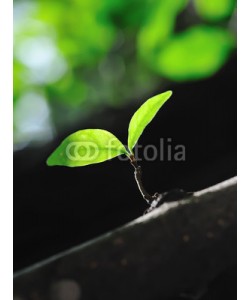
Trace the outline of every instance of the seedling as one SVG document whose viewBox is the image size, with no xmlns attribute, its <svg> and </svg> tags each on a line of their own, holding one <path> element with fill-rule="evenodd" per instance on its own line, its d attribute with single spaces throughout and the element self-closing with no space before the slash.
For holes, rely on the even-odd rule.
<svg viewBox="0 0 250 300">
<path fill-rule="evenodd" d="M 129 124 L 128 133 L 128 147 L 124 146 L 113 134 L 105 130 L 99 129 L 87 129 L 78 131 L 68 136 L 50 156 L 47 160 L 47 166 L 56 166 L 79 167 L 102 162 L 124 154 L 128 157 L 131 164 L 134 168 L 134 173 L 136 182 L 142 196 L 152 208 L 154 202 L 158 202 L 162 196 L 157 193 L 150 195 L 145 189 L 142 183 L 142 173 L 141 168 L 138 164 L 133 152 L 133 150 L 141 135 L 146 127 L 152 120 L 158 111 L 163 105 L 172 95 L 172 91 L 167 91 L 167 92 L 157 95 L 147 100 L 134 114 Z"/>
</svg>

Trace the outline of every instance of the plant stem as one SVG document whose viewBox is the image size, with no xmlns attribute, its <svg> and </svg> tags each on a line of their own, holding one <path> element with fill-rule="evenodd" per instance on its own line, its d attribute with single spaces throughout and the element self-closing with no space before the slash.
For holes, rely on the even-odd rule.
<svg viewBox="0 0 250 300">
<path fill-rule="evenodd" d="M 157 193 L 153 194 L 155 195 L 150 195 L 145 189 L 142 183 L 142 172 L 141 168 L 137 163 L 136 159 L 135 159 L 134 155 L 131 154 L 129 158 L 130 158 L 130 162 L 132 166 L 133 166 L 135 171 L 134 172 L 135 179 L 138 187 L 142 196 L 150 206 L 151 204 L 151 203 L 159 197 L 159 194 Z"/>
</svg>

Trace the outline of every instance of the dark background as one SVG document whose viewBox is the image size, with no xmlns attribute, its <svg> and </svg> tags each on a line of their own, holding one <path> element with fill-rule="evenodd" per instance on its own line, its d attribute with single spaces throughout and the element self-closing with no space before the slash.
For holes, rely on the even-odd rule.
<svg viewBox="0 0 250 300">
<path fill-rule="evenodd" d="M 45 161 L 48 156 L 65 136 L 75 130 L 87 128 L 101 128 L 111 131 L 125 143 L 127 136 L 127 129 L 130 118 L 138 107 L 138 103 L 132 103 L 122 108 L 106 108 L 95 113 L 89 119 L 64 129 L 53 142 L 37 147 L 28 147 L 14 153 L 14 269 L 18 270 L 58 252 L 88 240 L 128 222 L 141 215 L 146 208 L 146 204 L 140 195 L 133 177 L 133 170 L 129 163 L 115 159 L 101 164 L 89 166 L 83 168 L 47 167 Z M 172 97 L 145 131 L 140 140 L 141 145 L 155 144 L 159 148 L 159 138 L 172 138 L 172 150 L 176 144 L 183 144 L 186 148 L 186 161 L 182 162 L 157 160 L 152 162 L 142 161 L 144 183 L 149 192 L 162 192 L 174 188 L 182 188 L 188 191 L 195 191 L 212 185 L 236 175 L 236 57 L 235 53 L 219 72 L 207 79 L 186 83 L 170 83 L 169 87 L 174 93 Z M 146 96 L 150 97 L 166 90 L 164 84 Z"/>
</svg>

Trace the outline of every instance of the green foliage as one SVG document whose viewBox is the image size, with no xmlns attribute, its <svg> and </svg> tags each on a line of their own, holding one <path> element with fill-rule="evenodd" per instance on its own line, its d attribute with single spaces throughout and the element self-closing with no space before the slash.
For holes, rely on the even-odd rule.
<svg viewBox="0 0 250 300">
<path fill-rule="evenodd" d="M 152 120 L 155 116 L 158 111 L 169 98 L 171 97 L 172 93 L 171 91 L 167 91 L 167 92 L 157 95 L 149 99 L 136 111 L 131 120 L 129 125 L 128 134 L 128 146 L 130 151 L 132 152 L 132 150 L 143 132 L 145 128 Z"/>
<path fill-rule="evenodd" d="M 161 0 L 151 3 L 151 9 L 148 13 L 148 16 L 144 23 L 141 27 L 138 33 L 137 40 L 138 51 L 142 58 L 151 66 L 151 57 L 153 60 L 153 56 L 157 56 L 159 50 L 164 43 L 169 40 L 173 34 L 175 25 L 175 21 L 177 16 L 185 7 L 188 1 L 184 0 L 177 0 L 173 1 L 165 0 Z"/>
<path fill-rule="evenodd" d="M 170 90 L 166 92 L 155 96 L 149 99 L 136 111 L 131 120 L 129 126 L 128 146 L 130 152 L 127 151 L 125 147 L 114 135 L 107 131 L 99 129 L 92 129 L 80 130 L 66 137 L 56 150 L 51 154 L 47 160 L 47 166 L 57 166 L 78 167 L 103 162 L 123 154 L 130 156 L 134 147 L 145 128 L 152 120 L 163 104 L 171 97 L 172 93 Z"/>
<path fill-rule="evenodd" d="M 151 93 L 164 82 L 198 80 L 213 75 L 221 68 L 235 48 L 235 32 L 231 20 L 235 10 L 235 0 L 193 0 L 194 8 L 190 14 L 190 0 L 105 0 L 101 1 L 89 0 L 52 0 L 20 0 L 14 2 L 15 21 L 14 36 L 15 40 L 14 51 L 14 96 L 15 104 L 22 101 L 31 93 L 41 94 L 50 111 L 47 126 L 51 131 L 60 130 L 82 119 L 103 106 L 124 106 L 130 99 L 131 94 L 137 97 Z M 25 125 L 30 116 L 23 111 L 16 113 L 23 119 L 15 125 L 15 140 L 22 140 L 16 136 L 17 131 L 27 138 L 22 144 L 27 144 L 32 138 L 32 132 L 25 133 Z M 35 126 L 29 126 L 36 129 L 33 133 L 34 140 L 37 139 L 37 121 Z M 23 105 L 15 105 L 13 109 L 17 110 Z"/>
<path fill-rule="evenodd" d="M 149 17 L 139 32 L 137 40 L 138 49 L 141 59 L 148 64 L 149 67 L 157 73 L 174 81 L 181 81 L 196 80 L 207 77 L 212 75 L 221 68 L 228 58 L 235 46 L 235 41 L 234 34 L 227 28 L 220 26 L 210 26 L 201 24 L 194 26 L 188 27 L 179 32 L 175 33 L 176 19 L 179 14 L 184 11 L 189 1 L 181 0 L 174 1 L 164 0 L 159 0 L 152 9 Z M 204 0 L 197 0 L 196 6 L 197 12 L 202 17 L 202 12 L 209 11 L 214 8 L 214 13 L 218 12 L 218 14 L 223 13 L 231 15 L 235 6 L 229 1 L 232 5 L 227 4 L 231 7 L 230 13 L 224 4 L 225 0 L 219 1 L 215 0 L 210 1 Z M 198 9 L 201 7 L 205 9 Z"/>
<path fill-rule="evenodd" d="M 98 163 L 111 159 L 119 155 L 123 154 L 127 154 L 127 151 L 123 145 L 114 135 L 107 131 L 99 129 L 87 129 L 78 131 L 68 136 L 52 154 L 48 157 L 47 163 L 49 166 L 53 166 L 58 165 L 58 166 L 77 167 Z"/>
<path fill-rule="evenodd" d="M 225 62 L 234 46 L 235 41 L 231 33 L 222 28 L 202 25 L 198 25 L 190 28 L 178 34 L 167 43 L 158 54 L 154 61 L 154 66 L 160 74 L 176 81 L 180 81 L 203 78 L 213 75 Z"/>
<path fill-rule="evenodd" d="M 217 21 L 222 20 L 231 16 L 236 6 L 236 0 L 194 0 L 195 7 L 200 16 L 204 19 L 210 21 Z"/>
</svg>

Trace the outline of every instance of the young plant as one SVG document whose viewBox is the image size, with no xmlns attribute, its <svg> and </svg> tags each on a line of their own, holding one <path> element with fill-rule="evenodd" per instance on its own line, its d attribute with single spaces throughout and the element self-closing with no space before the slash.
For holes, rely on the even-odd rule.
<svg viewBox="0 0 250 300">
<path fill-rule="evenodd" d="M 152 120 L 158 111 L 163 105 L 172 95 L 172 91 L 168 91 L 155 96 L 147 100 L 134 114 L 129 124 L 128 133 L 128 147 L 126 147 L 111 133 L 105 130 L 99 129 L 87 129 L 78 131 L 68 136 L 50 156 L 47 160 L 47 166 L 56 166 L 79 167 L 102 162 L 124 154 L 129 158 L 131 164 L 134 168 L 134 173 L 136 182 L 141 194 L 148 204 L 151 206 L 154 200 L 158 200 L 162 197 L 157 193 L 151 195 L 146 191 L 142 183 L 142 173 L 141 168 L 137 163 L 133 150 L 141 135 L 146 127 Z"/>
</svg>

